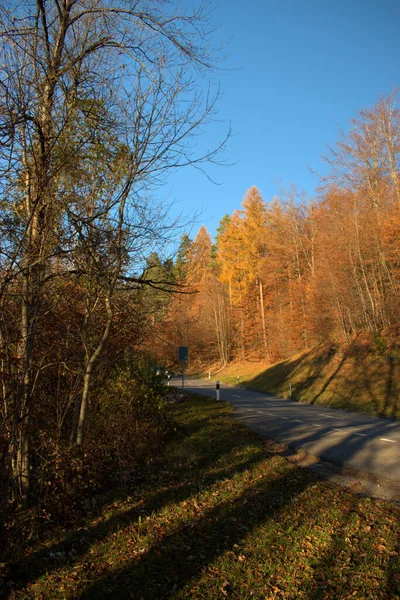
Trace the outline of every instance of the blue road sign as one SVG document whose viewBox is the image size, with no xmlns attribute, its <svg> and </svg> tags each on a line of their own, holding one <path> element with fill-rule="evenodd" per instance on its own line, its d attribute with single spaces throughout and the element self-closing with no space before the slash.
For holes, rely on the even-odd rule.
<svg viewBox="0 0 400 600">
<path fill-rule="evenodd" d="M 189 360 L 188 359 L 188 347 L 184 346 L 182 346 L 178 348 L 178 357 L 179 361 Z"/>
</svg>

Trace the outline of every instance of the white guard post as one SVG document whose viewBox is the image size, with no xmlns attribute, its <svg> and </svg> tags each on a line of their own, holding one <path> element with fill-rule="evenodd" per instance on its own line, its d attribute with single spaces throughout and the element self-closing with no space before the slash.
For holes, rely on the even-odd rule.
<svg viewBox="0 0 400 600">
<path fill-rule="evenodd" d="M 218 379 L 216 382 L 216 400 L 219 401 L 220 399 L 220 382 Z"/>
</svg>

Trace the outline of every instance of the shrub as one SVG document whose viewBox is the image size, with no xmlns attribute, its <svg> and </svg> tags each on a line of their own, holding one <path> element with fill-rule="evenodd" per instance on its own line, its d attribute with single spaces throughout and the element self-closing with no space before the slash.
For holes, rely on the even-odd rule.
<svg viewBox="0 0 400 600">
<path fill-rule="evenodd" d="M 128 355 L 121 365 L 112 371 L 101 388 L 93 389 L 84 452 L 69 445 L 69 431 L 55 432 L 50 422 L 45 421 L 33 440 L 34 453 L 32 458 L 33 480 L 32 498 L 35 502 L 28 511 L 24 511 L 17 504 L 9 505 L 8 510 L 7 536 L 11 540 L 12 529 L 12 548 L 22 547 L 33 537 L 45 530 L 57 526 L 70 527 L 78 516 L 91 508 L 96 494 L 116 485 L 124 485 L 133 480 L 138 467 L 158 456 L 166 439 L 175 430 L 166 415 L 162 381 L 153 368 L 150 360 L 144 359 L 138 364 L 132 364 L 132 356 Z"/>
</svg>

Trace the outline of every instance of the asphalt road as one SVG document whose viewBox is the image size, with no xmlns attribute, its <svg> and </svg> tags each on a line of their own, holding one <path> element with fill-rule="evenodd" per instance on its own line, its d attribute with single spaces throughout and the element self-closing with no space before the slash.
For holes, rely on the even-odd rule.
<svg viewBox="0 0 400 600">
<path fill-rule="evenodd" d="M 318 456 L 328 462 L 395 481 L 400 483 L 400 422 L 314 405 L 303 404 L 231 386 L 221 384 L 221 400 L 227 401 L 234 407 L 234 418 L 267 437 L 284 443 L 295 449 L 301 449 L 314 456 Z M 204 380 L 185 379 L 185 388 L 199 394 L 216 398 L 215 383 Z M 182 383 L 176 378 L 173 383 L 178 386 Z"/>
</svg>

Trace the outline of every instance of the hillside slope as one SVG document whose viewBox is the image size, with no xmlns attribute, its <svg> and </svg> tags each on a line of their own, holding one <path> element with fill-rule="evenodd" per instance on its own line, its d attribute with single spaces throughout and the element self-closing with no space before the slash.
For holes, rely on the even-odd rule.
<svg viewBox="0 0 400 600">
<path fill-rule="evenodd" d="M 384 352 L 365 339 L 359 338 L 346 346 L 338 346 L 326 343 L 275 364 L 271 365 L 238 362 L 232 363 L 227 367 L 213 372 L 214 378 L 226 383 L 238 384 L 242 387 L 270 393 L 285 398 L 291 397 L 300 402 L 318 404 L 400 420 L 400 362 L 397 352 Z"/>
</svg>

